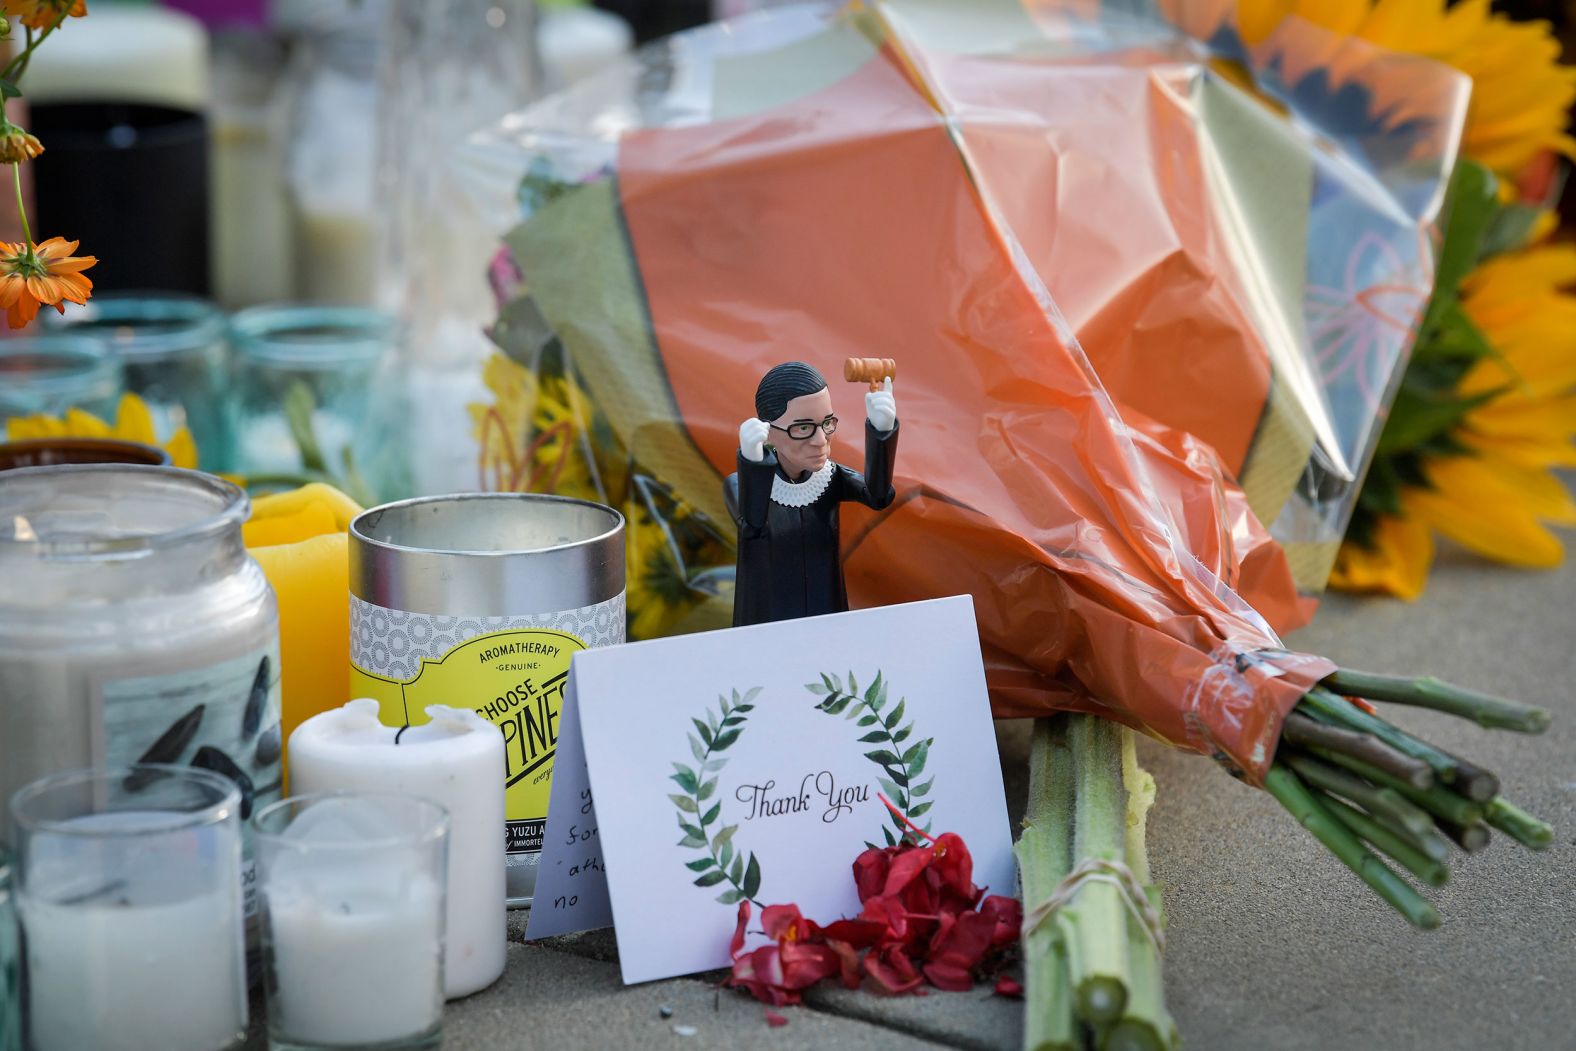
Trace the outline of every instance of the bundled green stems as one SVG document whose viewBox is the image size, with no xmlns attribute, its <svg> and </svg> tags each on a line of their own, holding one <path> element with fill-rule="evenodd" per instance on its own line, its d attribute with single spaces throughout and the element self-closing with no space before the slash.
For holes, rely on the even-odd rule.
<svg viewBox="0 0 1576 1051">
<path fill-rule="evenodd" d="M 1284 724 L 1279 751 L 1265 783 L 1266 789 L 1342 862 L 1414 925 L 1427 929 L 1438 926 L 1439 916 L 1415 888 L 1386 864 L 1381 854 L 1429 886 L 1442 886 L 1448 878 L 1447 860 L 1451 844 L 1471 853 L 1488 845 L 1491 826 L 1532 849 L 1543 849 L 1553 841 L 1550 827 L 1499 796 L 1499 780 L 1493 773 L 1415 737 L 1350 701 L 1354 697 L 1429 708 L 1469 719 L 1484 727 L 1540 734 L 1549 724 L 1548 712 L 1431 679 L 1409 679 L 1342 670 L 1328 677 L 1301 700 Z"/>
<path fill-rule="evenodd" d="M 1091 1046 L 1118 1051 L 1168 1051 L 1179 1045 L 1176 1028 L 1164 1006 L 1159 948 L 1162 940 L 1159 891 L 1150 886 L 1143 823 L 1154 794 L 1153 781 L 1137 764 L 1131 733 L 1113 723 L 1085 715 L 1060 715 L 1036 722 L 1032 749 L 1029 799 L 1023 833 L 1017 846 L 1025 909 L 1025 1047 L 1035 1051 L 1071 1051 Z"/>
</svg>

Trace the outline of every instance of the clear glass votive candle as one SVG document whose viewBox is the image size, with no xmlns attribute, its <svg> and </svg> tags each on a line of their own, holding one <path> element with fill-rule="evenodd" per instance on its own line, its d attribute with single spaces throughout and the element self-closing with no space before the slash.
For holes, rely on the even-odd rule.
<svg viewBox="0 0 1576 1051">
<path fill-rule="evenodd" d="M 47 328 L 95 339 L 118 358 L 124 371 L 125 389 L 139 395 L 150 408 L 160 442 L 166 442 L 178 427 L 188 427 L 196 444 L 202 469 L 209 471 L 230 469 L 230 444 L 223 408 L 223 397 L 227 384 L 228 339 L 223 315 L 214 304 L 196 297 L 150 294 L 107 294 L 93 297 L 84 307 L 68 310 L 64 317 L 45 316 Z"/>
<path fill-rule="evenodd" d="M 99 342 L 85 336 L 62 335 L 17 338 L 0 341 L 0 440 L 5 437 L 5 421 L 13 417 L 40 414 L 62 417 L 69 408 L 82 409 L 106 420 L 113 420 L 122 384 L 122 368 L 117 358 Z"/>
<path fill-rule="evenodd" d="M 4 846 L 0 844 L 0 1049 L 21 1048 L 20 958 L 19 932 L 17 928 L 13 894 L 14 871 L 10 854 Z"/>
<path fill-rule="evenodd" d="M 440 1044 L 444 998 L 443 951 L 449 817 L 444 808 L 428 799 L 389 793 L 337 793 L 287 798 L 260 811 L 253 821 L 259 867 L 270 1047 L 275 1051 L 430 1048 Z"/>
<path fill-rule="evenodd" d="M 15 793 L 10 804 L 18 844 L 17 899 L 26 959 L 27 1045 L 33 1051 L 215 1051 L 238 1046 L 247 1026 L 241 869 L 240 793 L 228 779 L 203 769 L 162 765 L 135 765 L 121 768 L 74 771 L 42 779 Z"/>
<path fill-rule="evenodd" d="M 397 469 L 401 445 L 394 429 L 402 419 L 387 372 L 398 329 L 391 315 L 369 308 L 350 306 L 269 305 L 242 310 L 230 319 L 235 355 L 229 402 L 237 470 L 252 476 L 291 475 L 314 469 L 344 479 L 360 499 L 387 498 L 402 491 Z"/>
</svg>

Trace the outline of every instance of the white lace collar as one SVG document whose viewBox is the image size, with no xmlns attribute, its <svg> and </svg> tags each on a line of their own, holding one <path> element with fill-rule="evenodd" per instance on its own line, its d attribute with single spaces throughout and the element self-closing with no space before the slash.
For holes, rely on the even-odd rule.
<svg viewBox="0 0 1576 1051">
<path fill-rule="evenodd" d="M 817 501 L 825 492 L 830 484 L 836 464 L 829 459 L 823 467 L 797 483 L 788 481 L 779 473 L 774 474 L 771 496 L 772 501 L 782 506 L 795 507 L 809 506 Z"/>
</svg>

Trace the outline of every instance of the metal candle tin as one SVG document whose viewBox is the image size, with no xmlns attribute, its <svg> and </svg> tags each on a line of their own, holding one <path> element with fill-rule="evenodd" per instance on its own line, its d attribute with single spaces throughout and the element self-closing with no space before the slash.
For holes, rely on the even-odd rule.
<svg viewBox="0 0 1576 1051">
<path fill-rule="evenodd" d="M 541 849 L 564 689 L 573 652 L 623 642 L 625 635 L 624 518 L 617 510 L 591 502 L 540 494 L 476 493 L 417 498 L 364 511 L 350 525 L 351 695 L 377 698 L 385 723 L 423 723 L 428 703 L 470 708 L 499 727 L 506 744 L 506 890 L 512 907 L 530 903 Z"/>
</svg>

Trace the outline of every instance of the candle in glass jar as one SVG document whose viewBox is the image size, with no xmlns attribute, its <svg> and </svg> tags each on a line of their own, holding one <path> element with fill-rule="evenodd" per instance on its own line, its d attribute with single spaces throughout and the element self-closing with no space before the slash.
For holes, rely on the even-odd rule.
<svg viewBox="0 0 1576 1051">
<path fill-rule="evenodd" d="M 380 722 L 378 702 L 364 697 L 306 720 L 291 735 L 288 746 L 292 793 L 352 792 L 402 792 L 431 799 L 449 811 L 450 820 L 445 965 L 445 989 L 449 999 L 471 994 L 491 984 L 503 973 L 506 935 L 503 834 L 505 762 L 503 740 L 497 728 L 471 711 L 434 705 L 425 708 L 429 722 L 402 730 Z"/>
<path fill-rule="evenodd" d="M 439 969 L 442 963 L 441 894 L 436 882 L 416 874 L 395 892 L 349 886 L 337 893 L 291 885 L 288 879 L 268 884 L 267 903 L 273 982 L 269 994 L 277 1003 L 279 1020 L 291 1038 L 332 1046 L 374 1044 L 401 1039 L 431 1029 L 441 1017 Z"/>
</svg>

